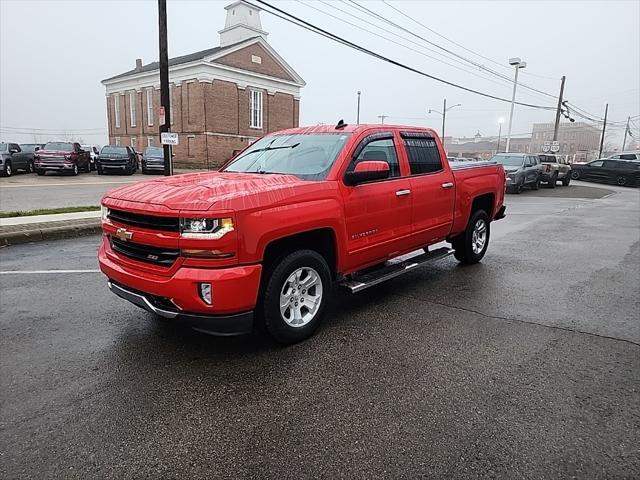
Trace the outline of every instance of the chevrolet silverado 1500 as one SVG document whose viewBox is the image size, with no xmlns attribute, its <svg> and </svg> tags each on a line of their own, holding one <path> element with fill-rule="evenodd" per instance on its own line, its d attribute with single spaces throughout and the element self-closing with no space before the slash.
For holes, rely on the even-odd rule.
<svg viewBox="0 0 640 480">
<path fill-rule="evenodd" d="M 504 217 L 505 172 L 501 165 L 487 162 L 457 162 L 450 166 L 439 138 L 432 129 L 403 126 L 373 125 L 348 126 L 342 123 L 335 127 L 323 126 L 292 129 L 270 134 L 246 148 L 217 172 L 178 175 L 125 186 L 107 193 L 102 200 L 103 241 L 99 250 L 99 263 L 113 293 L 159 316 L 175 319 L 203 332 L 224 335 L 247 333 L 257 327 L 281 343 L 293 343 L 312 335 L 323 318 L 333 283 L 355 292 L 402 274 L 427 262 L 453 254 L 462 263 L 471 264 L 480 261 L 488 247 L 491 221 Z M 428 248 L 446 240 L 452 247 Z"/>
</svg>

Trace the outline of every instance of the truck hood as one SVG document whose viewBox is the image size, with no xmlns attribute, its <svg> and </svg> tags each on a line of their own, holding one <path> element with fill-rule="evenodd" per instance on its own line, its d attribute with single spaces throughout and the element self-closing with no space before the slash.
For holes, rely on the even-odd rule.
<svg viewBox="0 0 640 480">
<path fill-rule="evenodd" d="M 311 182 L 304 182 L 292 175 L 268 174 L 249 174 L 225 172 L 184 174 L 123 186 L 109 192 L 104 197 L 107 203 L 111 200 L 161 205 L 173 210 L 207 211 L 215 204 L 225 202 L 236 198 L 254 196 L 258 199 L 261 193 L 279 192 L 279 196 L 286 197 L 298 185 Z"/>
</svg>

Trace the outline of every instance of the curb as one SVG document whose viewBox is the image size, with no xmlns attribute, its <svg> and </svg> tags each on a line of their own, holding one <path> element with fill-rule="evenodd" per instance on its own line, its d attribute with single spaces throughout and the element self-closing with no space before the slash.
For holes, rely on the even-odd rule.
<svg viewBox="0 0 640 480">
<path fill-rule="evenodd" d="M 101 229 L 100 218 L 95 219 L 84 219 L 63 221 L 6 226 L 0 227 L 0 246 L 5 246 L 32 242 L 72 238 L 100 233 Z"/>
</svg>

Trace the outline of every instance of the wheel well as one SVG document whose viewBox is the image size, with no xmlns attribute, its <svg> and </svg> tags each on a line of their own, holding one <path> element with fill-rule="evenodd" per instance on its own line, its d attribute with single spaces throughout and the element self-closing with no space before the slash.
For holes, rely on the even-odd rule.
<svg viewBox="0 0 640 480">
<path fill-rule="evenodd" d="M 472 205 L 470 215 L 471 215 L 478 210 L 484 210 L 490 218 L 491 216 L 494 203 L 494 194 L 485 194 L 479 196 L 474 199 Z"/>
<path fill-rule="evenodd" d="M 314 250 L 324 257 L 334 277 L 337 269 L 336 248 L 336 242 L 334 232 L 329 228 L 323 228 L 300 233 L 271 241 L 267 246 L 263 256 L 263 260 L 267 267 L 278 259 L 296 250 L 305 249 Z"/>
</svg>

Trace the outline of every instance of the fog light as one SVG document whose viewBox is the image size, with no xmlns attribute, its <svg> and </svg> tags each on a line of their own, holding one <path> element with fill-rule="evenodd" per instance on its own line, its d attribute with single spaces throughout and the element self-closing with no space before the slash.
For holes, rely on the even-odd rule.
<svg viewBox="0 0 640 480">
<path fill-rule="evenodd" d="M 200 283 L 199 286 L 199 290 L 200 296 L 204 302 L 208 304 L 208 305 L 212 305 L 212 287 L 210 283 Z"/>
</svg>

